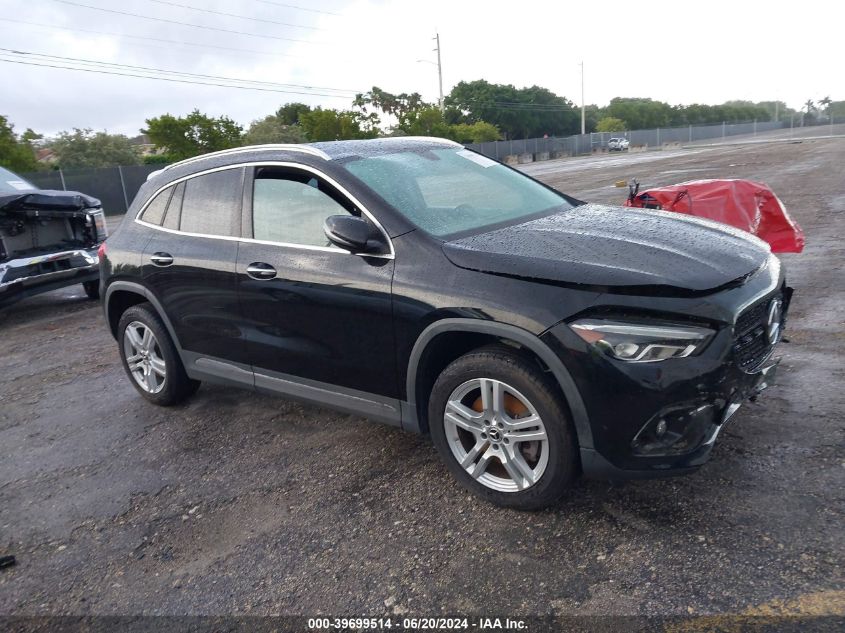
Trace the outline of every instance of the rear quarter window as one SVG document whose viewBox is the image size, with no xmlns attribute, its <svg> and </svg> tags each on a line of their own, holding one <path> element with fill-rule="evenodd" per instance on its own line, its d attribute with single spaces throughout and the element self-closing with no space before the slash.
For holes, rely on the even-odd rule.
<svg viewBox="0 0 845 633">
<path fill-rule="evenodd" d="M 155 195 L 146 207 L 140 218 L 144 222 L 160 226 L 163 222 L 168 205 L 173 193 L 174 187 L 172 186 L 167 188 Z"/>
<path fill-rule="evenodd" d="M 244 168 L 233 168 L 201 175 L 186 180 L 181 209 L 180 231 L 185 232 L 219 236 L 239 236 L 243 192 Z"/>
</svg>

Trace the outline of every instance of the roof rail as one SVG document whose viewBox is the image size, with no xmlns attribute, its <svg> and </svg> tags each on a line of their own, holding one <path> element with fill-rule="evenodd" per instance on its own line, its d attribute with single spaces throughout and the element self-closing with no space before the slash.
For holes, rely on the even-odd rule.
<svg viewBox="0 0 845 633">
<path fill-rule="evenodd" d="M 402 137 L 390 137 L 395 139 L 399 142 L 404 140 L 423 141 L 463 147 L 463 145 L 457 142 L 445 138 L 439 137 L 417 136 L 406 136 Z"/>
<path fill-rule="evenodd" d="M 255 145 L 233 148 L 204 154 L 190 158 L 165 166 L 161 171 L 165 171 L 180 166 L 211 157 L 224 156 L 257 151 L 292 151 L 306 153 L 330 161 L 330 157 L 323 151 L 307 145 L 299 144 L 264 144 L 262 145 Z"/>
</svg>

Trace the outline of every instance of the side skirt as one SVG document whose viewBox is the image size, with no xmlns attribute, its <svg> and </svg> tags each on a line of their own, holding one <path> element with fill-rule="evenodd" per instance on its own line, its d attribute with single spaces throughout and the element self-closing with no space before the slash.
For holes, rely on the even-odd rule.
<svg viewBox="0 0 845 633">
<path fill-rule="evenodd" d="M 262 369 L 255 371 L 249 366 L 207 357 L 188 351 L 182 351 L 182 358 L 189 378 L 225 385 L 245 387 L 269 394 L 280 395 L 302 402 L 322 406 L 343 412 L 361 416 L 393 426 L 401 427 L 402 401 L 369 393 Z"/>
</svg>

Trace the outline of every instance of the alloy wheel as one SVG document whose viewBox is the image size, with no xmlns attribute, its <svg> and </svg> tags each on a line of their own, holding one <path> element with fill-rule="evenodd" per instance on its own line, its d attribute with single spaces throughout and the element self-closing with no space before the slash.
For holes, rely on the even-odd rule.
<svg viewBox="0 0 845 633">
<path fill-rule="evenodd" d="M 519 492 L 537 483 L 548 466 L 549 442 L 543 421 L 530 401 L 516 389 L 501 381 L 489 378 L 476 378 L 459 385 L 449 397 L 444 414 L 444 426 L 447 443 L 453 455 L 462 468 L 480 483 L 491 489 L 503 492 Z"/>
<path fill-rule="evenodd" d="M 125 328 L 123 340 L 123 350 L 129 372 L 140 387 L 148 393 L 158 393 L 163 389 L 166 379 L 166 364 L 157 340 L 151 329 L 141 321 L 133 321 Z"/>
</svg>

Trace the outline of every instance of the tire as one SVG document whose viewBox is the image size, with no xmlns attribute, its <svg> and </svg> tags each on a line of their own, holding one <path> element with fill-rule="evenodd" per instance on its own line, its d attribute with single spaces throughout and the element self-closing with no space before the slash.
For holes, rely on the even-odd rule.
<svg viewBox="0 0 845 633">
<path fill-rule="evenodd" d="M 120 318 L 117 331 L 119 352 L 123 366 L 131 383 L 142 396 L 153 403 L 162 406 L 171 406 L 182 402 L 195 393 L 201 382 L 190 379 L 187 375 L 177 350 L 162 320 L 149 303 L 141 303 L 127 309 Z"/>
<path fill-rule="evenodd" d="M 429 400 L 428 419 L 433 442 L 450 471 L 465 488 L 496 505 L 523 510 L 541 509 L 555 502 L 575 480 L 580 469 L 574 431 L 557 388 L 530 357 L 504 345 L 493 345 L 474 350 L 452 362 L 436 380 Z M 499 402 L 506 415 L 498 416 L 493 407 L 486 406 L 481 391 L 488 391 L 487 403 Z M 544 436 L 545 440 L 529 441 L 525 439 Z M 512 428 L 514 424 L 527 427 L 523 429 Z M 539 416 L 539 425 L 530 424 Z"/>
<path fill-rule="evenodd" d="M 100 300 L 99 280 L 95 281 L 88 281 L 82 283 L 85 293 L 88 298 L 92 300 Z"/>
</svg>

